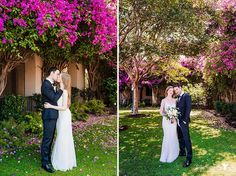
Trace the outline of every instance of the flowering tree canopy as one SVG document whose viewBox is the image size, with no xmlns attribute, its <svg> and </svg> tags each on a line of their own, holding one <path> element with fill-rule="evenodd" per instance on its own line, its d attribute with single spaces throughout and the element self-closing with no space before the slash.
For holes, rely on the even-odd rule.
<svg viewBox="0 0 236 176">
<path fill-rule="evenodd" d="M 48 40 L 53 43 L 54 43 L 63 48 L 75 45 L 75 42 L 82 36 L 86 36 L 92 39 L 91 41 L 93 45 L 99 45 L 101 53 L 109 51 L 116 46 L 116 2 L 112 1 L 108 3 L 103 0 L 93 0 L 89 1 L 77 0 L 72 1 L 66 0 L 54 0 L 50 1 L 34 0 L 9 0 L 11 1 L 4 0 L 0 2 L 0 26 L 1 50 L 5 49 L 9 47 L 12 51 L 17 51 L 19 47 L 28 48 L 34 51 L 38 51 L 37 43 L 40 39 L 43 43 Z"/>
<path fill-rule="evenodd" d="M 116 1 L 114 0 L 109 1 L 103 0 L 50 0 L 2 0 L 0 3 L 0 81 L 0 96 L 6 85 L 7 74 L 19 64 L 24 63 L 31 54 L 36 52 L 43 56 L 47 55 L 46 60 L 54 59 L 50 53 L 60 55 L 57 60 L 62 59 L 66 60 L 65 56 L 70 55 L 70 59 L 74 53 L 74 59 L 79 54 L 73 51 L 79 48 L 84 50 L 85 46 L 96 48 L 95 52 L 97 55 L 101 55 L 111 51 L 116 45 L 117 32 L 116 27 Z"/>
</svg>

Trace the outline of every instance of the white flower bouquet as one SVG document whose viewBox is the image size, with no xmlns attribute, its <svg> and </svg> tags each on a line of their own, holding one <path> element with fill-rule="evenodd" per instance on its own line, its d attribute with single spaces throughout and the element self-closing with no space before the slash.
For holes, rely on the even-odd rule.
<svg viewBox="0 0 236 176">
<path fill-rule="evenodd" d="M 169 121 L 170 119 L 172 124 L 176 118 L 176 121 L 178 119 L 178 115 L 180 114 L 177 108 L 173 107 L 168 107 L 167 109 L 166 116 L 166 117 Z"/>
</svg>

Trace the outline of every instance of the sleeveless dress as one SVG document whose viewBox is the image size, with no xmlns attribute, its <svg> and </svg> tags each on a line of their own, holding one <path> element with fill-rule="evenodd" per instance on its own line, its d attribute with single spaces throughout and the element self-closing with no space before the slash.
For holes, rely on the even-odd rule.
<svg viewBox="0 0 236 176">
<path fill-rule="evenodd" d="M 177 123 L 176 121 L 173 123 L 164 116 L 162 117 L 162 121 L 163 133 L 164 133 L 162 145 L 160 161 L 169 163 L 175 161 L 179 154 L 179 144 L 177 132 Z M 168 107 L 176 107 L 176 104 L 172 103 L 173 104 L 164 102 L 164 110 L 167 111 Z"/>
<path fill-rule="evenodd" d="M 76 157 L 74 143 L 72 131 L 72 124 L 71 113 L 68 107 L 66 110 L 61 110 L 59 111 L 59 115 L 57 120 L 56 129 L 57 134 L 54 146 L 53 145 L 52 156 L 52 164 L 55 169 L 55 170 L 66 171 L 72 169 L 72 168 L 77 166 L 76 161 Z M 63 91 L 63 95 L 61 97 L 58 101 L 58 106 L 62 106 L 67 103 L 67 99 L 68 95 L 66 91 Z"/>
</svg>

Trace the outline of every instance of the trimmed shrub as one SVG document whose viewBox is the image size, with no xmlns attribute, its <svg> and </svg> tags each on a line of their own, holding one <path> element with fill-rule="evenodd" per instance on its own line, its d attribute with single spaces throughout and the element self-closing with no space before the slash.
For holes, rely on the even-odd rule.
<svg viewBox="0 0 236 176">
<path fill-rule="evenodd" d="M 231 118 L 236 119 L 236 103 L 227 103 L 219 101 L 215 101 L 217 102 L 214 102 L 214 107 L 217 112 L 223 115 L 227 116 Z"/>
<path fill-rule="evenodd" d="M 10 118 L 11 117 L 15 119 L 15 120 L 19 120 L 23 118 L 26 106 L 26 101 L 25 97 L 12 95 L 7 95 L 9 96 L 4 97 L 4 99 L 2 103 L 1 104 L 0 112 L 1 116 L 0 115 L 0 120 L 6 120 Z"/>
<path fill-rule="evenodd" d="M 204 88 L 202 84 L 188 84 L 187 86 L 183 86 L 183 88 L 184 92 L 189 93 L 191 96 L 192 100 L 192 104 L 198 106 L 205 106 L 206 104 L 206 93 Z"/>
<path fill-rule="evenodd" d="M 100 100 L 92 99 L 94 100 L 89 100 L 86 104 L 86 105 L 88 109 L 88 110 L 87 112 L 92 114 L 99 115 L 106 113 L 105 112 L 105 104 Z"/>
<path fill-rule="evenodd" d="M 73 121 L 79 120 L 80 121 L 86 121 L 88 118 L 88 114 L 86 113 L 88 110 L 87 106 L 81 103 L 72 103 L 70 107 L 71 113 L 72 113 L 72 117 Z"/>
<path fill-rule="evenodd" d="M 24 121 L 25 119 L 25 132 L 28 133 L 38 134 L 41 138 L 43 130 L 43 124 L 42 120 L 41 113 L 30 113 L 32 114 L 28 114 L 23 117 L 25 117 Z"/>
</svg>

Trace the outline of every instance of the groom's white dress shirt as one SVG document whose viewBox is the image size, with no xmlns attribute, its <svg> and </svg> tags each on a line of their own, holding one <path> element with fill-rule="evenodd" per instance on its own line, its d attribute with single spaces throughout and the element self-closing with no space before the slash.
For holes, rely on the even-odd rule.
<svg viewBox="0 0 236 176">
<path fill-rule="evenodd" d="M 184 93 L 183 91 L 182 91 L 179 97 L 179 101 Z"/>
<path fill-rule="evenodd" d="M 47 77 L 46 80 L 50 81 L 52 85 L 53 83 L 54 85 L 54 81 Z"/>
</svg>

